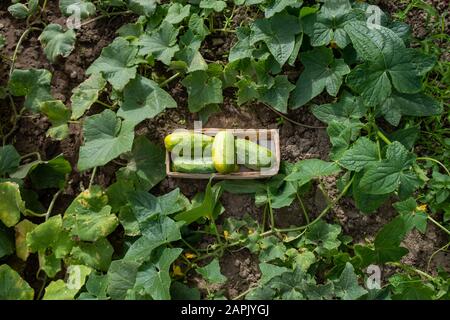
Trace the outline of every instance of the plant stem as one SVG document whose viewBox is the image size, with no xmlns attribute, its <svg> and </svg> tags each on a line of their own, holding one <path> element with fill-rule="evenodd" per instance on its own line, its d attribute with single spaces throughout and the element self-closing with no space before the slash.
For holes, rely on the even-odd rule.
<svg viewBox="0 0 450 320">
<path fill-rule="evenodd" d="M 45 220 L 46 222 L 49 218 L 53 210 L 54 206 L 56 202 L 56 201 L 62 192 L 64 190 L 59 190 L 53 197 L 51 202 L 45 215 Z"/>
<path fill-rule="evenodd" d="M 429 220 L 433 223 L 438 227 L 449 235 L 450 235 L 450 231 L 442 225 L 429 215 L 427 215 L 428 220 Z"/>
<path fill-rule="evenodd" d="M 436 254 L 440 253 L 439 252 L 447 250 L 450 245 L 450 242 L 448 243 L 437 250 L 433 252 L 428 261 L 427 266 L 427 272 L 430 268 L 430 266 L 431 262 Z"/>
<path fill-rule="evenodd" d="M 121 15 L 127 15 L 133 13 L 130 11 L 123 11 L 121 12 L 117 12 L 107 13 L 86 21 L 80 24 L 80 28 L 89 24 L 95 22 L 104 18 Z"/>
<path fill-rule="evenodd" d="M 269 188 L 267 188 L 267 197 L 268 201 L 269 215 L 270 219 L 271 227 L 272 232 L 275 232 L 275 220 L 274 216 L 273 211 L 271 200 L 270 191 L 269 193 Z"/>
<path fill-rule="evenodd" d="M 255 290 L 256 289 L 258 288 L 256 287 L 251 287 L 249 288 L 245 291 L 240 294 L 232 299 L 233 300 L 239 300 L 244 297 L 249 293 Z"/>
<path fill-rule="evenodd" d="M 174 80 L 180 76 L 182 74 L 179 72 L 173 75 L 169 78 L 164 81 L 160 84 L 160 87 L 163 87 L 167 85 Z"/>
<path fill-rule="evenodd" d="M 441 166 L 446 172 L 449 176 L 450 175 L 450 171 L 449 170 L 444 164 L 437 160 L 433 158 L 427 157 L 419 157 L 415 160 L 422 161 L 429 161 L 434 162 Z"/>
<path fill-rule="evenodd" d="M 406 271 L 412 272 L 416 273 L 425 278 L 429 280 L 434 281 L 435 279 L 434 277 L 421 270 L 415 268 L 401 263 L 393 262 L 391 262 L 387 264 L 389 264 L 393 266 L 398 267 Z"/>
<path fill-rule="evenodd" d="M 23 160 L 27 158 L 32 156 L 36 156 L 36 157 L 40 162 L 41 160 L 41 156 L 39 152 L 31 152 L 33 153 L 26 154 L 22 156 L 21 155 L 21 160 Z"/>
<path fill-rule="evenodd" d="M 89 186 L 88 189 L 91 189 L 94 183 L 95 178 L 97 170 L 97 167 L 94 167 L 94 168 L 91 175 L 90 180 Z"/>
<path fill-rule="evenodd" d="M 21 36 L 18 41 L 11 60 L 11 65 L 9 73 L 10 77 L 14 69 L 15 63 L 19 49 L 26 36 L 32 31 L 42 30 L 40 29 L 35 27 L 31 27 L 31 28 L 26 29 Z"/>
<path fill-rule="evenodd" d="M 297 191 L 296 195 L 297 193 L 297 198 L 302 209 L 305 219 L 306 223 L 309 224 L 310 222 L 309 216 L 307 212 L 303 202 L 300 196 Z"/>
<path fill-rule="evenodd" d="M 379 130 L 377 130 L 377 134 L 379 138 L 380 137 L 385 143 L 389 145 L 389 144 L 393 143 Z"/>
<path fill-rule="evenodd" d="M 95 102 L 109 109 L 113 109 L 113 106 L 103 102 L 99 100 L 98 100 Z"/>
<path fill-rule="evenodd" d="M 184 244 L 185 245 L 191 250 L 198 256 L 200 256 L 200 253 L 196 250 L 198 249 L 196 249 L 185 240 L 186 239 L 181 238 L 181 240 Z"/>
</svg>

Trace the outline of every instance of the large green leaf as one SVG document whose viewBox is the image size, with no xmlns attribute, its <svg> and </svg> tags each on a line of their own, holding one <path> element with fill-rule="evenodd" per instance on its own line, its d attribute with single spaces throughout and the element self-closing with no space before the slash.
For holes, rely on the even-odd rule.
<svg viewBox="0 0 450 320">
<path fill-rule="evenodd" d="M 25 211 L 25 202 L 22 200 L 18 184 L 17 183 L 6 181 L 8 182 L 0 182 L 0 219 L 6 227 L 11 227 L 15 225 L 19 222 L 20 218 L 20 214 Z"/>
<path fill-rule="evenodd" d="M 222 89 L 222 84 L 221 80 L 215 77 L 211 77 L 204 71 L 195 71 L 186 77 L 181 83 L 187 88 L 188 94 L 188 107 L 191 112 L 198 112 L 206 106 L 210 104 L 219 104 L 223 102 Z"/>
<path fill-rule="evenodd" d="M 61 25 L 57 24 L 50 24 L 45 27 L 39 38 L 47 58 L 50 62 L 55 63 L 58 57 L 68 57 L 74 49 L 76 40 L 76 34 L 74 30 L 70 29 L 69 28 L 66 32 Z"/>
<path fill-rule="evenodd" d="M 102 271 L 107 271 L 110 265 L 114 249 L 106 238 L 102 238 L 97 241 L 93 243 L 85 243 L 81 242 L 74 246 L 70 254 L 70 258 L 67 260 L 72 264 L 82 264 L 96 269 Z"/>
<path fill-rule="evenodd" d="M 348 91 L 344 91 L 341 95 L 339 101 L 333 104 L 326 104 L 315 106 L 312 109 L 313 114 L 320 120 L 325 123 L 329 124 L 333 121 L 342 122 L 348 121 L 353 122 L 359 122 L 360 118 L 364 117 L 368 109 L 368 108 L 363 102 L 361 98 L 356 96 L 351 95 Z"/>
<path fill-rule="evenodd" d="M 344 27 L 352 40 L 352 42 L 359 55 L 368 62 L 358 66 L 351 72 L 347 78 L 347 84 L 355 91 L 361 94 L 367 104 L 373 106 L 383 103 L 391 94 L 395 90 L 401 93 L 417 93 L 422 89 L 421 77 L 423 74 L 424 69 L 416 66 L 422 62 L 416 60 L 418 59 L 414 49 L 407 49 L 401 39 L 392 31 L 384 27 L 374 28 L 368 28 L 365 23 L 359 22 L 351 22 Z"/>
<path fill-rule="evenodd" d="M 33 253 L 37 252 L 39 256 L 40 269 L 45 271 L 45 273 L 52 279 L 61 269 L 61 259 L 68 255 L 72 249 L 74 243 L 66 230 L 63 229 L 62 220 L 62 216 L 58 215 L 48 219 L 47 221 L 37 226 L 34 230 L 27 234 L 27 243 L 29 250 Z"/>
<path fill-rule="evenodd" d="M 164 21 L 158 29 L 153 31 L 149 34 L 143 34 L 140 38 L 138 44 L 141 47 L 139 52 L 143 55 L 147 55 L 151 54 L 154 58 L 162 62 L 167 65 L 169 65 L 175 53 L 179 50 L 179 46 L 177 44 L 177 38 L 179 29 L 174 28 L 172 24 L 166 21 Z"/>
<path fill-rule="evenodd" d="M 297 82 L 295 91 L 294 91 L 291 103 L 292 108 L 297 108 L 302 106 L 321 93 L 325 88 L 330 96 L 337 96 L 338 93 L 343 81 L 342 79 L 344 75 L 350 73 L 350 69 L 344 61 L 343 59 L 335 59 L 331 49 L 324 47 L 320 47 L 305 53 L 301 56 L 301 61 L 305 68 Z"/>
<path fill-rule="evenodd" d="M 79 15 L 82 20 L 89 17 L 95 15 L 96 10 L 96 6 L 90 1 L 86 0 L 60 0 L 59 5 L 61 12 L 66 16 Z"/>
<path fill-rule="evenodd" d="M 191 5 L 189 4 L 184 6 L 180 3 L 172 3 L 169 8 L 166 16 L 164 20 L 171 24 L 177 24 L 181 22 L 186 18 L 188 17 L 190 13 Z"/>
<path fill-rule="evenodd" d="M 129 44 L 127 40 L 120 37 L 114 40 L 109 46 L 103 49 L 100 57 L 87 69 L 86 74 L 91 75 L 97 73 L 101 73 L 106 80 L 117 90 L 123 90 L 130 80 L 135 78 L 137 70 L 136 63 L 137 65 L 136 57 L 138 50 L 135 46 Z"/>
<path fill-rule="evenodd" d="M 266 18 L 270 18 L 277 13 L 281 12 L 288 7 L 297 8 L 301 7 L 303 3 L 303 1 L 295 0 L 270 0 L 265 7 L 265 16 Z"/>
<path fill-rule="evenodd" d="M 20 156 L 14 147 L 15 146 L 9 145 L 5 145 L 7 146 L 0 146 L 0 176 L 4 176 L 9 173 L 13 172 L 19 167 L 21 158 Z"/>
<path fill-rule="evenodd" d="M 254 48 L 250 45 L 251 37 L 251 31 L 249 27 L 243 26 L 237 28 L 236 33 L 238 40 L 230 50 L 229 57 L 228 56 L 229 62 L 231 62 L 247 58 L 252 58 Z"/>
<path fill-rule="evenodd" d="M 47 135 L 52 138 L 58 140 L 62 140 L 68 137 L 69 133 L 68 121 L 70 120 L 71 116 L 71 111 L 66 107 L 62 101 L 58 100 L 52 100 L 40 103 L 40 111 L 47 116 L 48 120 L 52 123 L 52 127 L 47 131 Z"/>
<path fill-rule="evenodd" d="M 140 264 L 133 261 L 117 260 L 112 262 L 107 274 L 108 287 L 107 290 L 109 296 L 114 300 L 124 300 L 127 296 L 127 292 L 134 287 L 138 270 Z"/>
<path fill-rule="evenodd" d="M 251 33 L 250 44 L 253 45 L 258 42 L 263 41 L 267 45 L 268 49 L 280 66 L 284 65 L 288 60 L 293 52 L 295 47 L 295 35 L 301 32 L 299 20 L 297 17 L 284 13 L 279 13 L 268 19 L 259 19 L 254 22 L 251 27 Z"/>
<path fill-rule="evenodd" d="M 227 281 L 227 278 L 221 273 L 220 266 L 218 259 L 215 259 L 207 265 L 202 267 L 197 268 L 196 270 L 199 274 L 203 276 L 204 279 L 213 284 L 218 284 L 223 283 Z"/>
<path fill-rule="evenodd" d="M 17 96 L 25 96 L 25 100 L 24 105 L 28 110 L 36 112 L 39 111 L 39 104 L 44 101 L 53 100 L 51 93 L 51 83 L 52 75 L 48 70 L 42 69 L 33 69 L 23 70 L 15 69 L 12 74 L 9 81 L 9 89 L 12 95 Z"/>
<path fill-rule="evenodd" d="M 343 271 L 338 280 L 334 282 L 336 296 L 344 300 L 356 300 L 368 292 L 366 290 L 358 284 L 358 279 L 356 274 L 355 274 L 353 265 L 347 262 Z"/>
<path fill-rule="evenodd" d="M 199 2 L 199 7 L 205 9 L 210 9 L 215 11 L 216 12 L 222 12 L 226 7 L 227 6 L 226 1 L 218 0 L 203 0 Z"/>
<path fill-rule="evenodd" d="M 7 228 L 4 224 L 0 222 L 0 259 L 6 256 L 10 255 L 14 253 L 14 235 L 11 231 L 11 230 Z"/>
<path fill-rule="evenodd" d="M 295 86 L 289 82 L 288 77 L 284 75 L 280 75 L 275 77 L 274 84 L 269 88 L 264 87 L 260 91 L 260 95 L 259 100 L 268 104 L 277 110 L 283 113 L 288 113 L 288 101 L 290 92 L 295 89 Z M 241 100 L 242 98 L 240 94 Z"/>
<path fill-rule="evenodd" d="M 164 248 L 155 253 L 150 261 L 142 266 L 137 273 L 136 282 L 134 287 L 136 291 L 143 291 L 155 300 L 170 300 L 170 290 L 171 278 L 169 272 L 171 264 L 176 260 L 181 253 L 183 249 L 175 248 Z"/>
<path fill-rule="evenodd" d="M 149 141 L 146 137 L 142 136 L 135 139 L 132 152 L 129 156 L 126 156 L 128 163 L 126 167 L 120 169 L 116 174 L 118 181 L 128 181 L 132 182 L 136 190 L 143 190 L 147 191 L 151 189 L 164 179 L 166 177 L 165 158 L 165 153 L 163 149 Z"/>
<path fill-rule="evenodd" d="M 138 124 L 146 119 L 150 119 L 162 112 L 167 108 L 176 108 L 177 104 L 174 99 L 155 82 L 139 75 L 125 87 L 124 94 L 124 101 L 117 113 L 118 115 L 134 125 Z"/>
<path fill-rule="evenodd" d="M 71 98 L 72 116 L 72 120 L 77 120 L 98 100 L 99 94 L 106 86 L 106 82 L 100 74 L 94 73 L 86 80 L 73 90 L 73 93 Z"/>
<path fill-rule="evenodd" d="M 338 173 L 340 170 L 339 166 L 335 163 L 331 162 L 326 162 L 322 160 L 316 159 L 310 159 L 304 160 L 297 162 L 292 173 L 288 175 L 285 179 L 287 181 L 296 181 L 300 186 L 305 184 L 314 179 L 319 177 L 332 175 Z"/>
<path fill-rule="evenodd" d="M 151 16 L 155 11 L 159 2 L 158 0 L 129 0 L 128 6 L 130 10 L 140 15 Z"/>
<path fill-rule="evenodd" d="M 338 162 L 340 165 L 349 170 L 358 172 L 362 170 L 367 166 L 371 164 L 380 160 L 376 143 L 365 137 L 360 137 L 355 143 L 352 148 L 346 151 L 343 155 Z"/>
<path fill-rule="evenodd" d="M 86 281 L 86 279 L 92 271 L 92 269 L 83 265 L 70 265 L 67 271 L 68 276 L 67 278 L 67 283 L 62 280 L 53 281 L 46 287 L 44 296 L 42 300 L 73 300 L 75 296 L 84 285 Z"/>
<path fill-rule="evenodd" d="M 434 99 L 421 93 L 413 94 L 403 94 L 394 90 L 390 96 L 381 104 L 381 111 L 386 120 L 392 125 L 397 126 L 399 123 L 403 115 L 416 117 L 438 115 L 442 113 L 443 107 Z"/>
<path fill-rule="evenodd" d="M 68 175 L 72 170 L 71 164 L 61 155 L 55 158 L 48 161 L 41 161 L 32 166 L 29 170 L 28 174 L 33 184 L 33 187 L 39 190 L 53 188 L 63 189 L 66 183 L 66 179 Z"/>
<path fill-rule="evenodd" d="M 400 185 L 407 172 L 415 161 L 415 156 L 407 151 L 403 145 L 399 142 L 396 141 L 388 146 L 386 153 L 386 159 L 381 161 L 375 162 L 372 165 L 364 174 L 360 182 L 361 191 L 368 194 L 379 195 L 391 193 L 397 189 Z"/>
<path fill-rule="evenodd" d="M 77 197 L 65 212 L 63 222 L 64 228 L 69 229 L 71 235 L 83 241 L 89 241 L 94 242 L 109 235 L 110 233 L 114 231 L 118 224 L 118 218 L 113 214 L 111 214 L 111 207 L 107 205 L 108 198 L 101 189 L 100 187 L 95 186 L 90 189 L 83 192 Z"/>
<path fill-rule="evenodd" d="M 30 287 L 28 283 L 21 278 L 19 274 L 6 264 L 2 264 L 4 265 L 0 265 L 0 300 L 33 300 L 34 294 L 34 290 Z"/>
<path fill-rule="evenodd" d="M 340 246 L 341 242 L 338 238 L 341 232 L 341 227 L 338 225 L 327 224 L 324 220 L 319 220 L 308 229 L 305 235 L 305 244 L 313 244 L 317 246 L 314 250 L 321 254 L 325 251 L 324 250 L 328 251 L 336 249 Z"/>
<path fill-rule="evenodd" d="M 110 110 L 105 110 L 100 114 L 92 116 L 86 119 L 83 130 L 85 140 L 85 144 L 80 149 L 78 168 L 81 172 L 97 166 L 102 166 L 126 152 L 131 151 L 134 138 L 134 125 L 131 124 L 118 118 L 114 112 Z"/>
<path fill-rule="evenodd" d="M 314 46 L 324 46 L 328 45 L 332 42 L 336 43 L 337 47 L 344 48 L 351 42 L 346 32 L 343 27 L 350 20 L 356 19 L 349 0 L 335 0 L 333 1 L 325 1 L 316 17 L 313 27 L 309 35 L 311 38 L 311 44 Z"/>
</svg>

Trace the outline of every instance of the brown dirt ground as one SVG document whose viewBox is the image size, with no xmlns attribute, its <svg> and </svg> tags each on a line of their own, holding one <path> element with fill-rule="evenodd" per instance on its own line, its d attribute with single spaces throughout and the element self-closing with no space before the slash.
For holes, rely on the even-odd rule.
<svg viewBox="0 0 450 320">
<path fill-rule="evenodd" d="M 72 89 L 85 79 L 84 71 L 99 56 L 101 49 L 110 43 L 115 37 L 115 31 L 132 17 L 116 17 L 107 21 L 103 20 L 88 25 L 78 32 L 78 39 L 75 51 L 67 58 L 53 65 L 47 61 L 41 49 L 36 33 L 31 34 L 23 44 L 16 63 L 17 68 L 45 68 L 53 72 L 52 91 L 55 97 L 68 103 Z M 330 144 L 325 129 L 311 129 L 294 125 L 287 121 L 277 125 L 278 116 L 261 104 L 238 107 L 233 100 L 234 91 L 227 89 L 221 113 L 211 116 L 206 126 L 211 127 L 242 128 L 279 128 L 281 136 L 281 150 L 283 160 L 294 162 L 309 158 L 320 158 L 326 160 L 330 149 Z M 20 122 L 12 142 L 21 154 L 38 151 L 46 160 L 63 153 L 75 168 L 79 146 L 82 142 L 82 134 L 78 125 L 72 125 L 70 137 L 64 141 L 58 143 L 44 136 L 49 124 L 44 116 L 27 114 Z M 354 206 L 351 200 L 345 199 L 328 216 L 329 221 L 339 222 L 343 227 L 344 233 L 350 235 L 358 242 L 372 239 L 379 229 L 395 215 L 390 205 L 383 206 L 376 214 L 362 215 Z M 152 120 L 145 121 L 136 129 L 139 135 L 146 135 L 155 142 L 162 144 L 163 137 L 174 129 L 182 127 L 191 128 L 196 117 L 187 111 L 187 98 L 186 91 L 180 83 L 173 82 L 168 89 L 180 107 L 168 111 Z M 223 290 L 228 297 L 234 297 L 248 288 L 260 278 L 256 258 L 246 250 L 227 253 L 221 260 L 222 271 L 229 279 L 225 285 L 215 289 Z M 408 236 L 404 244 L 411 252 L 403 261 L 419 268 L 426 268 L 427 261 L 431 252 L 443 245 L 444 236 L 430 225 L 426 234 L 422 235 L 415 232 Z M 257 216 L 262 214 L 262 209 L 255 207 L 251 196 L 225 194 L 221 201 L 225 208 L 224 217 L 241 217 L 247 213 Z M 2 53 L 11 57 L 18 39 L 25 28 L 24 24 L 13 19 L 6 10 L 8 4 L 2 3 L 0 7 L 0 32 L 6 36 L 8 42 Z M 205 189 L 206 181 L 190 181 L 168 178 L 155 188 L 154 192 L 160 195 L 178 186 L 184 194 L 190 197 Z M 62 213 L 74 197 L 88 182 L 89 174 L 79 174 L 74 168 L 69 184 L 55 209 L 56 213 Z M 235 40 L 232 35 L 224 37 L 209 37 L 202 51 L 207 59 L 214 60 L 223 59 L 222 54 L 228 51 Z M 276 212 L 278 224 L 283 227 L 304 222 L 299 206 L 296 201 L 291 207 Z M 315 217 L 326 204 L 326 200 L 316 187 L 305 200 L 309 212 Z M 301 109 L 290 113 L 289 117 L 298 122 L 317 127 L 324 126 L 307 110 Z M 117 165 L 111 164 L 98 171 L 95 182 L 108 187 L 113 181 Z M 412 13 L 409 18 L 415 36 L 422 37 L 427 34 L 423 15 Z M 49 4 L 48 21 L 56 23 L 64 23 L 55 2 Z M 335 176 L 323 180 L 330 198 L 336 197 Z M 433 261 L 429 272 L 434 272 L 437 265 L 448 265 L 448 256 L 438 256 Z M 247 22 L 250 15 L 244 10 L 238 12 L 234 20 L 236 25 Z M 399 8 L 390 1 L 381 1 L 381 5 L 391 13 Z M 445 5 L 449 1 L 433 1 L 440 10 L 446 10 Z M 3 119 L 10 116 L 2 101 L 0 106 Z M 0 74 L 7 75 L 9 68 L 8 64 L 1 64 Z M 45 205 L 50 198 L 48 194 L 40 194 Z M 6 84 L 7 79 L 4 75 L 0 80 L 1 85 Z M 193 281 L 202 287 L 201 280 L 194 277 Z M 317 102 L 328 102 L 327 98 L 319 97 Z M 300 65 L 293 73 L 300 71 Z M 20 104 L 21 100 L 17 99 L 16 103 Z"/>
</svg>

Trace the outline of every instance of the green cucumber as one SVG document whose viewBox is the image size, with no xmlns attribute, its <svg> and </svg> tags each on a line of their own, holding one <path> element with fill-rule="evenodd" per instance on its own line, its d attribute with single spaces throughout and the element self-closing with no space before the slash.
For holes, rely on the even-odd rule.
<svg viewBox="0 0 450 320">
<path fill-rule="evenodd" d="M 200 148 L 199 151 L 211 145 L 214 139 L 213 137 L 197 133 L 191 132 L 176 132 L 166 136 L 164 140 L 165 146 L 168 151 L 174 151 L 175 154 L 179 155 L 183 154 L 183 151 L 190 150 L 192 156 L 195 153 L 194 148 L 198 146 Z M 201 156 L 200 151 L 199 154 L 194 156 Z"/>
<path fill-rule="evenodd" d="M 230 132 L 226 131 L 221 131 L 216 134 L 212 147 L 212 159 L 214 163 L 215 168 L 219 173 L 226 174 L 237 171 L 239 168 L 236 163 L 235 146 L 235 139 L 234 135 Z"/>
<path fill-rule="evenodd" d="M 212 173 L 216 172 L 213 161 L 211 157 L 199 158 L 190 159 L 186 159 L 183 157 L 174 157 L 172 162 L 173 162 L 172 170 L 176 172 L 185 173 Z"/>
<path fill-rule="evenodd" d="M 268 149 L 260 145 L 249 140 L 243 139 L 236 139 L 235 143 L 236 149 L 237 159 L 237 163 L 243 165 L 248 168 L 253 170 L 257 170 L 263 168 L 272 167 L 273 157 L 272 152 Z"/>
</svg>

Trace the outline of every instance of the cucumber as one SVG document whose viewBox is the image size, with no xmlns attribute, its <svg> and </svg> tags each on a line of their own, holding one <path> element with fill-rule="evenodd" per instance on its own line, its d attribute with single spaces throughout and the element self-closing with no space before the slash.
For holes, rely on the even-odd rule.
<svg viewBox="0 0 450 320">
<path fill-rule="evenodd" d="M 214 163 L 215 168 L 219 173 L 226 174 L 237 171 L 239 168 L 236 163 L 235 146 L 235 138 L 233 134 L 227 131 L 219 131 L 215 137 L 212 147 L 212 159 Z"/>
<path fill-rule="evenodd" d="M 235 143 L 236 149 L 237 159 L 237 163 L 243 165 L 248 168 L 253 170 L 257 170 L 263 168 L 271 167 L 272 165 L 273 157 L 272 152 L 268 149 L 260 145 L 249 140 L 243 139 L 236 139 Z"/>
<path fill-rule="evenodd" d="M 191 153 L 191 155 L 194 155 L 195 147 L 199 147 L 198 152 L 195 156 L 201 156 L 201 151 L 208 146 L 211 145 L 214 139 L 213 137 L 197 133 L 189 132 L 175 132 L 165 137 L 164 142 L 167 150 L 173 152 L 177 155 L 182 155 L 184 151 L 189 150 Z"/>
<path fill-rule="evenodd" d="M 213 161 L 211 157 L 199 158 L 190 159 L 186 159 L 183 157 L 173 157 L 173 163 L 172 170 L 176 172 L 185 173 L 212 173 L 216 172 Z"/>
</svg>

